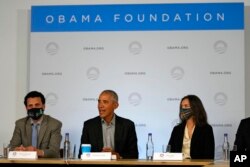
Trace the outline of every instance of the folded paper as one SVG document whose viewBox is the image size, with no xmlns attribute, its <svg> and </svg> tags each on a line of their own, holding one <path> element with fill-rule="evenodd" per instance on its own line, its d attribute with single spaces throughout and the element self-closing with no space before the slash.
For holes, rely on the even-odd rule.
<svg viewBox="0 0 250 167">
<path fill-rule="evenodd" d="M 83 160 L 111 160 L 111 152 L 93 152 L 89 153 L 82 153 L 81 158 Z"/>
<path fill-rule="evenodd" d="M 37 153 L 36 151 L 9 151 L 8 158 L 9 159 L 36 159 L 38 158 Z"/>
<path fill-rule="evenodd" d="M 153 158 L 153 160 L 183 160 L 183 153 L 156 153 L 158 152 L 154 153 Z"/>
</svg>

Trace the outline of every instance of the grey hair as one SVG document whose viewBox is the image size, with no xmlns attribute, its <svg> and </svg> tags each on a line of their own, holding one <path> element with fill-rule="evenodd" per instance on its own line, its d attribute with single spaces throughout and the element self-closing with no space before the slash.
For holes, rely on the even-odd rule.
<svg viewBox="0 0 250 167">
<path fill-rule="evenodd" d="M 114 100 L 114 101 L 118 102 L 119 98 L 118 100 L 118 96 L 116 92 L 112 90 L 104 90 L 104 92 L 103 90 L 101 94 L 108 94 L 112 96 Z"/>
</svg>

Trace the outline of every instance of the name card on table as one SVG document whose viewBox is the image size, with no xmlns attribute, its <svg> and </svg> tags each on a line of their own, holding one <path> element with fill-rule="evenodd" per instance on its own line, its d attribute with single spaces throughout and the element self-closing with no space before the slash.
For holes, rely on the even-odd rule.
<svg viewBox="0 0 250 167">
<path fill-rule="evenodd" d="M 153 158 L 153 160 L 183 160 L 183 153 L 156 153 L 158 152 L 154 153 Z"/>
<path fill-rule="evenodd" d="M 111 152 L 92 152 L 88 153 L 82 153 L 81 158 L 83 160 L 111 160 Z"/>
<path fill-rule="evenodd" d="M 38 158 L 37 153 L 36 151 L 9 151 L 8 158 L 9 159 L 34 159 L 34 160 Z"/>
</svg>

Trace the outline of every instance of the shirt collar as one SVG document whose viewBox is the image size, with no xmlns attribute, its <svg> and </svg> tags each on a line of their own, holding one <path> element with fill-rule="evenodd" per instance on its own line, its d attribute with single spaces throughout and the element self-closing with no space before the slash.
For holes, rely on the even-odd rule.
<svg viewBox="0 0 250 167">
<path fill-rule="evenodd" d="M 109 125 L 115 125 L 115 121 L 116 115 L 114 114 L 112 119 Z M 106 121 L 102 118 L 101 117 L 101 122 L 106 124 L 107 125 L 108 125 Z"/>
<path fill-rule="evenodd" d="M 41 124 L 43 120 L 43 114 L 40 119 L 37 121 L 36 122 L 30 118 L 31 122 L 31 125 L 36 124 L 42 125 Z"/>
</svg>

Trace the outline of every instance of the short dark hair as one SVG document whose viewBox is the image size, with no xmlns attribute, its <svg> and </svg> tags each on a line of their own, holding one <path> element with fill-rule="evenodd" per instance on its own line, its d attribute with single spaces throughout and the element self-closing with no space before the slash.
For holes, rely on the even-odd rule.
<svg viewBox="0 0 250 167">
<path fill-rule="evenodd" d="M 27 99 L 29 98 L 40 97 L 43 105 L 44 103 L 45 105 L 45 99 L 44 95 L 40 92 L 36 91 L 32 91 L 30 92 L 25 96 L 24 101 L 24 105 L 27 106 Z"/>
</svg>

